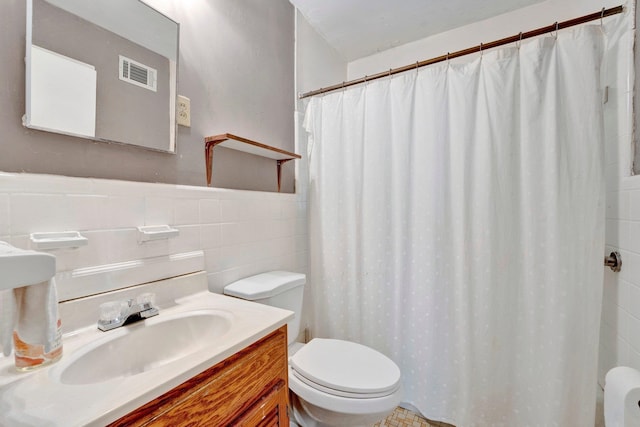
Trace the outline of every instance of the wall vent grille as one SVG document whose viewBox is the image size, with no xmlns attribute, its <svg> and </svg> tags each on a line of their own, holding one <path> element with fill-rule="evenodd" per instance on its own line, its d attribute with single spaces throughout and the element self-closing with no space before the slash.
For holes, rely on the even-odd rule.
<svg viewBox="0 0 640 427">
<path fill-rule="evenodd" d="M 157 70 L 121 55 L 119 57 L 119 78 L 124 81 L 153 91 L 157 91 Z"/>
</svg>

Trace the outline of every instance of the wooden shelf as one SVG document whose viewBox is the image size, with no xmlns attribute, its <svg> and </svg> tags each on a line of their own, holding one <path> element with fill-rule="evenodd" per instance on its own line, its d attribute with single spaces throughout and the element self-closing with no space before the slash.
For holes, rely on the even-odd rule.
<svg viewBox="0 0 640 427">
<path fill-rule="evenodd" d="M 218 146 L 240 151 L 259 156 L 276 160 L 277 174 L 278 192 L 280 192 L 281 186 L 281 173 L 282 165 L 290 160 L 301 159 L 300 155 L 238 136 L 228 133 L 218 135 L 205 137 L 205 153 L 207 180 L 207 185 L 211 186 L 212 177 L 213 155 L 214 148 Z"/>
</svg>

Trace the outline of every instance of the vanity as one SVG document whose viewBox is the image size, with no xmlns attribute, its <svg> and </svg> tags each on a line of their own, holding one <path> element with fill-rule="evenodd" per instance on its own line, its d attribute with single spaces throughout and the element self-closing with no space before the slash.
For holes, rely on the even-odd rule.
<svg viewBox="0 0 640 427">
<path fill-rule="evenodd" d="M 294 316 L 292 312 L 208 292 L 205 271 L 60 303 L 60 314 L 63 324 L 63 356 L 57 363 L 26 373 L 18 373 L 13 366 L 13 358 L 0 358 L 0 425 L 41 426 L 155 426 L 196 425 L 289 426 L 286 323 Z M 98 330 L 96 323 L 100 304 L 108 301 L 123 300 L 148 292 L 155 293 L 159 315 L 105 332 Z"/>
<path fill-rule="evenodd" d="M 288 412 L 287 353 L 286 325 L 271 334 L 203 372 L 147 404 L 114 422 L 109 426 L 175 426 L 186 422 L 209 426 L 235 425 L 240 426 L 289 426 Z"/>
</svg>

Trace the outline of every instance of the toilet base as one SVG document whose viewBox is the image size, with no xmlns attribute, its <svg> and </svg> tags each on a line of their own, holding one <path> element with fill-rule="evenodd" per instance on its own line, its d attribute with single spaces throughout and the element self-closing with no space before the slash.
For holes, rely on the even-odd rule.
<svg viewBox="0 0 640 427">
<path fill-rule="evenodd" d="M 381 412 L 364 414 L 345 414 L 328 410 L 309 403 L 300 398 L 292 392 L 290 393 L 291 409 L 291 420 L 296 422 L 301 427 L 369 427 L 374 424 L 385 418 L 393 412 L 393 409 Z"/>
</svg>

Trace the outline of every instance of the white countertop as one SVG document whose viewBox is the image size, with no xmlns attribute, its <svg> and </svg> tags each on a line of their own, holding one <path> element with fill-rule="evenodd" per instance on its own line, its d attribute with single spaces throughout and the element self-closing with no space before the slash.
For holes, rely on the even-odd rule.
<svg viewBox="0 0 640 427">
<path fill-rule="evenodd" d="M 104 426 L 161 395 L 201 372 L 223 360 L 284 325 L 294 316 L 292 312 L 258 304 L 204 291 L 176 299 L 170 307 L 161 309 L 157 318 L 195 310 L 218 310 L 226 312 L 232 319 L 230 331 L 192 354 L 153 369 L 134 375 L 116 378 L 93 384 L 73 385 L 63 384 L 58 380 L 60 367 L 79 350 L 115 331 L 101 332 L 93 325 L 63 335 L 63 358 L 55 364 L 27 373 L 16 372 L 12 357 L 0 358 L 0 426 Z M 119 354 L 106 354 L 105 357 L 117 358 Z"/>
</svg>

